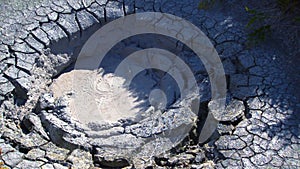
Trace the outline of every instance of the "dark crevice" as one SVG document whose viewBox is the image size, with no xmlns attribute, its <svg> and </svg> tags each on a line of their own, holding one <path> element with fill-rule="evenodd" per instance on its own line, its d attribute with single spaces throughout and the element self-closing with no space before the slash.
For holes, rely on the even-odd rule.
<svg viewBox="0 0 300 169">
<path fill-rule="evenodd" d="M 136 12 L 136 0 L 134 0 L 133 4 L 133 8 L 135 14 Z"/>
<path fill-rule="evenodd" d="M 42 28 L 42 25 L 40 25 L 40 30 L 44 33 L 45 33 L 47 38 L 49 41 L 49 45 L 51 45 L 52 41 L 51 43 L 51 38 L 50 38 L 48 33 Z M 45 44 L 45 47 L 47 47 L 49 46 Z M 55 21 L 55 23 L 56 23 L 56 22 Z"/>
<path fill-rule="evenodd" d="M 236 68 L 236 72 L 243 73 L 247 73 L 248 74 L 249 73 L 247 69 L 243 67 L 243 66 L 237 58 L 233 59 L 232 60 L 233 65 L 234 64 Z"/>
<path fill-rule="evenodd" d="M 50 122 L 46 120 L 47 121 L 42 121 L 42 125 L 45 131 L 48 135 L 50 139 L 51 142 L 57 146 L 68 150 L 72 151 L 76 149 L 82 149 L 87 150 L 87 148 L 82 147 L 84 146 L 79 146 L 72 143 L 66 142 L 62 136 L 62 138 L 58 138 L 54 136 L 57 135 L 64 135 L 61 133 L 63 133 L 61 128 L 55 128 L 53 127 L 49 129 L 49 126 L 51 126 Z M 41 114 L 38 114 L 39 118 L 42 119 Z"/>
<path fill-rule="evenodd" d="M 226 81 L 226 89 L 229 90 L 230 90 L 230 75 L 225 75 Z"/>
<path fill-rule="evenodd" d="M 173 155 L 179 154 L 185 152 L 185 150 L 188 146 L 192 146 L 200 144 L 199 143 L 199 137 L 203 127 L 208 114 L 208 101 L 200 103 L 198 117 L 198 119 L 196 123 L 196 126 L 192 127 L 192 128 L 190 131 L 188 136 L 180 143 L 175 147 L 170 150 L 171 154 L 175 154 Z M 201 146 L 202 146 L 206 143 L 203 143 L 199 145 Z M 207 141 L 206 141 L 207 143 L 210 139 Z"/>
<path fill-rule="evenodd" d="M 17 82 L 17 80 L 12 78 L 5 74 L 3 74 L 3 77 L 7 79 L 8 81 L 12 83 L 15 88 L 12 92 L 12 93 L 14 97 L 15 104 L 17 104 L 19 106 L 24 105 L 28 99 L 28 95 L 27 94 L 28 90 L 26 89 Z"/>
<path fill-rule="evenodd" d="M 65 27 L 63 26 L 58 22 L 53 22 L 55 23 L 60 27 L 67 36 L 67 38 L 70 42 L 71 36 L 71 35 Z"/>
<path fill-rule="evenodd" d="M 24 72 L 30 76 L 31 74 L 32 73 L 28 70 L 19 66 L 18 65 L 18 59 L 13 53 L 15 60 L 15 65 L 14 66 L 18 69 Z"/>
<path fill-rule="evenodd" d="M 201 102 L 199 108 L 197 123 L 196 134 L 197 132 L 196 138 L 198 142 L 199 138 L 201 132 L 204 125 L 209 112 L 208 105 L 209 101 L 204 101 L 206 102 Z"/>
<path fill-rule="evenodd" d="M 50 158 L 46 156 L 45 158 L 48 162 L 49 163 L 57 163 L 69 169 L 71 169 L 71 164 L 68 162 L 64 160 L 57 160 Z M 45 149 L 44 151 L 46 151 Z"/>
<path fill-rule="evenodd" d="M 45 44 L 47 43 L 45 43 L 41 40 L 35 35 L 31 32 L 28 34 L 30 35 L 37 41 L 42 44 L 44 49 L 45 49 L 47 45 Z"/>
<path fill-rule="evenodd" d="M 162 166 L 169 166 L 168 159 L 169 158 L 159 157 L 154 157 L 154 160 L 157 165 Z"/>
<path fill-rule="evenodd" d="M 25 54 L 36 54 L 36 52 L 26 52 L 18 50 L 12 48 L 12 46 L 8 46 L 10 47 L 10 52 L 13 53 L 17 52 Z"/>
<path fill-rule="evenodd" d="M 83 29 L 81 25 L 77 15 L 78 14 L 76 11 L 75 16 L 75 20 L 78 26 L 79 30 L 80 37 L 82 37 Z"/>
<path fill-rule="evenodd" d="M 91 155 L 92 153 L 93 164 L 95 167 L 108 168 L 116 168 L 116 169 L 125 167 L 130 166 L 129 161 L 128 161 L 125 159 L 116 159 L 113 161 L 107 161 L 103 158 L 101 157 L 97 157 L 97 153 L 99 155 L 96 149 L 97 147 L 95 146 L 94 145 L 90 151 Z"/>
<path fill-rule="evenodd" d="M 19 149 L 18 150 L 22 153 L 27 154 L 31 149 L 32 148 L 19 147 Z"/>
<path fill-rule="evenodd" d="M 93 165 L 96 166 L 98 165 L 96 161 L 98 161 L 94 159 L 96 159 L 95 155 L 97 152 L 95 145 L 94 147 L 93 145 L 90 151 L 90 152 L 92 156 L 93 161 Z"/>
<path fill-rule="evenodd" d="M 123 0 L 122 3 L 122 9 L 125 17 L 127 15 L 126 11 L 125 0 Z"/>
<path fill-rule="evenodd" d="M 206 156 L 208 160 L 214 161 L 214 163 L 218 163 L 220 161 L 228 159 L 218 150 L 217 146 L 213 145 L 213 148 L 209 149 L 211 150 L 205 149 L 204 148 L 205 153 L 205 157 Z"/>
<path fill-rule="evenodd" d="M 235 127 L 236 126 L 242 121 L 244 120 L 243 116 L 242 116 L 238 118 L 233 121 L 221 121 L 218 123 L 225 125 L 231 125 Z"/>
<path fill-rule="evenodd" d="M 248 99 L 244 100 L 242 100 L 243 103 L 245 108 L 244 115 L 247 119 L 251 118 L 252 116 L 250 112 L 250 110 L 249 106 L 247 102 Z"/>
<path fill-rule="evenodd" d="M 31 132 L 30 129 L 29 129 L 25 126 L 24 121 L 21 121 L 20 125 L 21 129 L 24 134 L 29 134 Z"/>
<path fill-rule="evenodd" d="M 113 168 L 115 169 L 122 168 L 130 166 L 129 162 L 127 160 L 123 159 L 117 159 L 114 161 L 105 161 L 104 159 L 100 161 L 99 161 L 96 159 L 94 159 L 94 165 L 102 168 Z"/>
<path fill-rule="evenodd" d="M 73 13 L 73 11 L 78 11 L 76 10 L 75 10 L 68 0 L 66 1 L 69 8 L 71 8 L 71 13 Z M 75 2 L 81 2 L 79 1 L 73 1 L 73 2 L 77 3 Z M 80 5 L 81 5 L 81 4 L 80 3 Z M 80 8 L 81 8 L 81 7 L 80 6 Z"/>
<path fill-rule="evenodd" d="M 99 23 L 101 24 L 102 23 L 100 18 L 94 13 L 91 11 L 87 9 L 86 11 L 94 17 L 98 22 Z"/>
<path fill-rule="evenodd" d="M 105 6 L 104 9 L 104 22 L 107 22 L 107 12 Z"/>
</svg>

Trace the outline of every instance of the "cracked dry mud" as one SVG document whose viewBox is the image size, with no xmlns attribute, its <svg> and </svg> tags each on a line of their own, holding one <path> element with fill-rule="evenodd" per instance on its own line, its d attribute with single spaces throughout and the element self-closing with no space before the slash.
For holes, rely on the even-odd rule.
<svg viewBox="0 0 300 169">
<path fill-rule="evenodd" d="M 174 0 L 166 1 L 136 1 L 122 0 L 118 1 L 86 0 L 79 1 L 71 0 L 31 1 L 5 0 L 1 2 L 0 26 L 0 93 L 1 111 L 0 166 L 11 168 L 91 168 L 95 167 L 178 168 L 300 168 L 300 150 L 299 83 L 299 40 L 293 41 L 289 32 L 279 33 L 278 38 L 263 46 L 252 48 L 246 48 L 246 33 L 244 27 L 246 17 L 241 8 L 249 1 L 229 1 L 211 11 L 197 10 L 198 0 L 178 1 Z M 195 59 L 195 54 L 185 46 L 167 37 L 144 35 L 140 37 L 133 37 L 122 41 L 116 46 L 113 53 L 108 54 L 109 61 L 104 63 L 105 71 L 111 72 L 122 59 L 134 51 L 152 47 L 167 49 L 179 56 L 191 67 L 199 84 L 201 97 L 200 112 L 198 118 L 185 139 L 174 141 L 176 146 L 165 152 L 155 154 L 149 158 L 140 160 L 127 157 L 127 152 L 120 149 L 109 148 L 112 143 L 121 142 L 133 147 L 139 147 L 146 144 L 142 140 L 122 142 L 122 139 L 129 140 L 150 135 L 146 129 L 155 128 L 149 125 L 141 129 L 132 125 L 128 135 L 123 127 L 101 124 L 89 126 L 82 125 L 68 113 L 68 97 L 72 97 L 72 92 L 59 99 L 51 91 L 49 87 L 55 85 L 54 81 L 66 75 L 70 70 L 82 46 L 90 35 L 106 23 L 122 16 L 146 11 L 153 11 L 169 13 L 184 18 L 199 27 L 210 39 L 221 57 L 228 83 L 226 116 L 222 117 L 217 129 L 212 137 L 206 143 L 198 144 L 199 133 L 207 114 L 210 97 L 208 76 L 205 69 L 199 60 Z M 116 65 L 105 64 L 116 61 Z M 107 130 L 97 131 L 105 126 Z M 158 124 L 157 133 L 161 132 Z"/>
</svg>

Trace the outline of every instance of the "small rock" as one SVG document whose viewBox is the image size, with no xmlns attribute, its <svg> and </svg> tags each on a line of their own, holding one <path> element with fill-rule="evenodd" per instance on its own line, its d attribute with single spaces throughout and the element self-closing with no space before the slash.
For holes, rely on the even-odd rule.
<svg viewBox="0 0 300 169">
<path fill-rule="evenodd" d="M 238 59 L 240 63 L 243 67 L 245 69 L 247 69 L 255 65 L 254 59 L 253 56 L 252 56 L 249 54 L 243 54 L 245 55 L 240 55 L 238 58 Z"/>
<path fill-rule="evenodd" d="M 44 163 L 40 161 L 33 161 L 23 160 L 23 161 L 19 163 L 16 167 L 16 168 L 25 169 L 30 169 L 28 168 L 33 169 L 37 169 L 41 167 Z"/>
<path fill-rule="evenodd" d="M 69 161 L 73 164 L 72 167 L 72 169 L 78 169 L 87 168 L 93 166 L 93 163 L 92 156 L 89 152 L 83 151 L 85 150 L 76 149 L 76 151 L 75 149 L 67 159 Z"/>
<path fill-rule="evenodd" d="M 218 126 L 217 131 L 218 129 L 219 134 L 223 135 L 226 134 L 231 134 L 234 128 L 233 125 L 229 125 L 221 124 L 219 122 Z"/>
<path fill-rule="evenodd" d="M 179 160 L 175 155 L 173 158 L 172 156 L 169 160 L 168 158 L 168 163 L 170 163 L 172 165 L 176 164 Z"/>
<path fill-rule="evenodd" d="M 69 169 L 69 167 L 61 165 L 62 164 L 54 163 L 53 165 L 55 169 Z"/>
<path fill-rule="evenodd" d="M 186 149 L 186 153 L 195 155 L 196 154 L 200 152 L 201 151 L 199 147 L 200 146 L 189 146 L 187 150 Z"/>
<path fill-rule="evenodd" d="M 54 12 L 52 12 L 48 14 L 48 16 L 49 20 L 55 21 L 56 19 L 57 21 L 58 15 L 58 13 Z"/>
<path fill-rule="evenodd" d="M 32 131 L 34 130 L 43 136 L 45 139 L 50 140 L 48 136 L 44 130 L 40 119 L 38 116 L 32 113 L 29 114 L 24 116 L 23 120 L 22 121 L 22 125 L 24 125 L 24 126 L 27 130 Z"/>
<path fill-rule="evenodd" d="M 198 163 L 202 163 L 205 159 L 205 154 L 202 152 L 199 153 L 198 152 L 195 158 L 195 162 Z"/>
<path fill-rule="evenodd" d="M 29 77 L 23 77 L 16 79 L 16 83 L 17 81 L 20 86 L 20 88 L 21 88 L 26 91 L 29 91 L 31 87 L 31 83 L 29 79 Z"/>
<path fill-rule="evenodd" d="M 0 143 L 0 147 L 2 155 L 3 155 L 10 152 L 15 151 L 15 150 L 11 145 L 7 144 L 6 145 L 3 141 L 3 143 Z"/>
<path fill-rule="evenodd" d="M 22 161 L 23 154 L 19 152 L 10 152 L 2 156 L 2 158 L 5 163 L 6 164 L 12 167 L 14 167 L 19 163 Z"/>
<path fill-rule="evenodd" d="M 55 169 L 53 165 L 51 164 L 46 164 L 42 166 L 41 169 Z"/>
<path fill-rule="evenodd" d="M 181 154 L 170 158 L 168 161 L 171 165 L 187 165 L 192 162 L 195 158 L 195 156 L 191 154 Z"/>
<path fill-rule="evenodd" d="M 70 151 L 62 148 L 57 147 L 57 146 L 50 142 L 48 144 L 41 146 L 41 149 L 46 151 L 46 153 L 45 157 L 51 159 L 49 160 L 58 161 L 62 161 L 66 159 L 68 155 L 69 152 Z"/>
<path fill-rule="evenodd" d="M 252 162 L 251 162 L 249 158 L 242 158 L 242 161 L 245 168 L 258 168 L 254 166 Z"/>
<path fill-rule="evenodd" d="M 234 100 L 228 105 L 227 106 L 225 112 L 225 113 L 220 119 L 220 121 L 225 121 L 225 122 L 227 121 L 234 122 L 242 117 L 244 113 L 245 109 L 245 107 L 242 101 Z"/>
<path fill-rule="evenodd" d="M 276 155 L 272 157 L 272 161 L 270 163 L 274 166 L 279 167 L 283 166 L 283 162 L 284 160 L 280 157 Z"/>
<path fill-rule="evenodd" d="M 215 143 L 216 145 L 219 150 L 232 150 L 230 149 L 240 150 L 246 147 L 247 146 L 244 141 L 243 141 L 236 136 L 235 136 L 223 135 L 225 136 L 221 136 Z"/>
<path fill-rule="evenodd" d="M 263 165 L 269 163 L 272 159 L 272 157 L 269 157 L 262 154 L 256 154 L 256 155 L 250 158 L 251 162 L 257 165 Z"/>
<path fill-rule="evenodd" d="M 13 91 L 15 87 L 14 87 L 12 83 L 10 82 L 5 78 L 1 76 L 0 77 L 0 87 L 1 85 L 0 89 L 0 93 L 1 95 L 5 95 L 10 92 Z"/>
<path fill-rule="evenodd" d="M 45 155 L 46 154 L 45 151 L 44 151 L 40 149 L 33 149 L 29 151 L 25 156 L 27 158 L 31 160 L 35 160 L 41 158 L 43 158 Z"/>
<path fill-rule="evenodd" d="M 193 164 L 192 166 L 191 164 L 191 169 L 201 169 L 201 165 L 197 165 Z"/>
</svg>

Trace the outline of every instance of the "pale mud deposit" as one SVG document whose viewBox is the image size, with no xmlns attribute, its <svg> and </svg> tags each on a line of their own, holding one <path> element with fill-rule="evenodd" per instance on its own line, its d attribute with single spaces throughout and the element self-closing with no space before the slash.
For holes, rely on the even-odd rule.
<svg viewBox="0 0 300 169">
<path fill-rule="evenodd" d="M 103 72 L 98 71 L 84 70 L 73 70 L 70 72 L 62 74 L 59 78 L 55 80 L 51 87 L 54 97 L 57 98 L 69 95 L 68 103 L 72 116 L 82 123 L 86 124 L 91 123 L 105 122 L 109 123 L 113 123 L 123 119 L 129 119 L 133 121 L 139 121 L 143 115 L 139 107 L 142 101 L 138 101 L 138 98 L 134 97 L 132 92 L 128 91 L 124 85 L 125 79 L 117 77 L 112 74 L 103 75 Z"/>
</svg>

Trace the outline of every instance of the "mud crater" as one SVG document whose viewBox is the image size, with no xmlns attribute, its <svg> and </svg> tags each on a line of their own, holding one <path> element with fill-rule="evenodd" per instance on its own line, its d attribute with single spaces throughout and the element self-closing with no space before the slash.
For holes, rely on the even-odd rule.
<svg viewBox="0 0 300 169">
<path fill-rule="evenodd" d="M 210 93 L 208 77 L 204 67 L 198 57 L 187 47 L 180 42 L 166 36 L 150 34 L 137 35 L 124 40 L 115 45 L 105 57 L 97 70 L 74 70 L 74 59 L 79 52 L 76 52 L 65 65 L 60 66 L 49 88 L 49 92 L 40 97 L 38 112 L 44 127 L 49 133 L 51 140 L 55 143 L 69 149 L 74 149 L 78 147 L 92 151 L 95 155 L 96 161 L 102 158 L 109 156 L 113 157 L 111 161 L 122 159 L 135 163 L 141 159 L 151 159 L 152 156 L 158 156 L 175 147 L 180 143 L 188 136 L 192 128 L 204 125 L 200 122 L 196 120 L 198 116 L 206 116 L 207 112 L 199 112 L 199 104 L 194 103 L 200 99 L 202 103 L 207 103 L 210 98 Z M 129 55 L 137 51 L 149 48 L 156 48 L 168 50 L 173 53 L 186 63 L 192 71 L 197 81 L 200 95 L 195 95 L 192 89 L 186 98 L 181 98 L 181 94 L 177 82 L 182 82 L 186 83 L 182 76 L 177 76 L 183 79 L 174 79 L 169 73 L 156 69 L 147 69 L 140 72 L 128 83 L 126 77 L 119 76 L 113 73 L 118 65 Z M 174 61 L 167 58 L 166 62 L 172 63 Z"/>
</svg>

